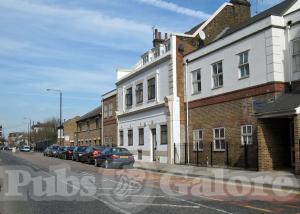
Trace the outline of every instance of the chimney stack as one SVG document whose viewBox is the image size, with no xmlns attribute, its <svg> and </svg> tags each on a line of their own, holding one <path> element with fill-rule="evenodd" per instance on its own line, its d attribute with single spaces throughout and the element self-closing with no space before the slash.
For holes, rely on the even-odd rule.
<svg viewBox="0 0 300 214">
<path fill-rule="evenodd" d="M 164 42 L 167 38 L 167 33 L 165 33 L 165 38 L 163 39 L 161 35 L 161 32 L 158 31 L 158 29 L 155 29 L 154 32 L 153 47 L 158 47 L 159 45 L 164 43 Z"/>
</svg>

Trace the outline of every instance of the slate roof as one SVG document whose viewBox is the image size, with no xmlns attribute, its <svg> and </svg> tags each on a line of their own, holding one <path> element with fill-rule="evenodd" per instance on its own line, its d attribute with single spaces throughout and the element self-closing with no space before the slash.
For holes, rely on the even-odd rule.
<svg viewBox="0 0 300 214">
<path fill-rule="evenodd" d="M 223 36 L 218 39 L 220 39 L 229 35 L 235 32 L 247 27 L 252 24 L 263 19 L 272 15 L 277 16 L 281 16 L 298 0 L 284 0 L 284 1 L 252 17 L 246 21 L 242 24 L 236 27 L 229 29 Z"/>
<path fill-rule="evenodd" d="M 295 108 L 300 107 L 300 92 L 296 92 L 298 93 L 288 93 L 284 94 L 279 97 L 273 102 L 267 104 L 262 108 L 258 110 L 257 109 L 256 115 L 259 116 L 269 115 L 276 114 L 282 114 L 284 113 L 288 115 L 288 114 L 292 114 L 295 112 Z"/>
<path fill-rule="evenodd" d="M 96 108 L 82 116 L 77 120 L 77 122 L 82 121 L 87 119 L 92 118 L 94 117 L 102 114 L 102 107 L 100 106 Z"/>
<path fill-rule="evenodd" d="M 192 35 L 206 22 L 206 20 L 201 23 L 195 26 L 191 29 L 189 31 L 185 32 L 185 34 Z"/>
</svg>

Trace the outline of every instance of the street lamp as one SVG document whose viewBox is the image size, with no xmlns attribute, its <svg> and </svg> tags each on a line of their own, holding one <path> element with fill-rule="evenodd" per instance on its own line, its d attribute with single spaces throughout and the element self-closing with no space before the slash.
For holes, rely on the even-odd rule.
<svg viewBox="0 0 300 214">
<path fill-rule="evenodd" d="M 24 117 L 24 120 L 29 120 L 28 129 L 28 140 L 29 142 L 27 143 L 31 144 L 31 127 L 32 129 L 31 124 L 32 120 L 30 118 Z"/>
<path fill-rule="evenodd" d="M 62 144 L 61 139 L 62 135 L 61 137 L 62 133 L 61 134 L 62 123 L 62 90 L 58 89 L 46 89 L 47 91 L 51 91 L 58 92 L 60 95 L 60 120 L 59 122 L 60 126 L 59 128 L 60 132 L 59 130 L 60 136 L 59 136 L 60 138 L 60 145 Z"/>
</svg>

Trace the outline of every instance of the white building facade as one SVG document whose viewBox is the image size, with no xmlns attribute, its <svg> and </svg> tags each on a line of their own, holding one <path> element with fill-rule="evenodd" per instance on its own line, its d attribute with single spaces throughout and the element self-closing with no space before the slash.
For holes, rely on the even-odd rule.
<svg viewBox="0 0 300 214">
<path fill-rule="evenodd" d="M 219 38 L 200 50 L 191 53 L 184 57 L 187 62 L 187 96 L 185 100 L 188 104 L 188 112 L 190 120 L 188 137 L 194 148 L 198 147 L 197 161 L 210 162 L 210 155 L 214 157 L 214 164 L 257 168 L 261 170 L 295 167 L 296 171 L 300 172 L 299 125 L 299 113 L 300 101 L 298 93 L 300 86 L 300 0 L 287 0 L 253 17 L 238 28 L 230 29 Z M 189 156 L 195 157 L 195 150 Z M 207 146 L 208 142 L 212 142 L 212 146 Z"/>
</svg>

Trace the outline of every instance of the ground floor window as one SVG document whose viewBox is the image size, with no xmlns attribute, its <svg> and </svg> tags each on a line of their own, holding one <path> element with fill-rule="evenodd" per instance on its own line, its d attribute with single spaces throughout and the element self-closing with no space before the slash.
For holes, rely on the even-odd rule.
<svg viewBox="0 0 300 214">
<path fill-rule="evenodd" d="M 203 130 L 201 129 L 196 129 L 198 130 L 193 130 L 193 151 L 203 151 Z"/>
<path fill-rule="evenodd" d="M 241 144 L 244 145 L 251 145 L 252 143 L 252 125 L 242 125 L 241 128 Z"/>
<path fill-rule="evenodd" d="M 225 129 L 223 128 L 216 128 L 213 130 L 214 138 L 214 151 L 225 151 Z"/>
<path fill-rule="evenodd" d="M 161 125 L 160 129 L 161 127 L 161 144 L 168 144 L 168 136 L 167 125 Z"/>
<path fill-rule="evenodd" d="M 124 146 L 124 136 L 123 131 L 120 131 L 119 135 L 120 139 L 120 146 Z"/>
<path fill-rule="evenodd" d="M 128 146 L 133 146 L 133 130 L 128 130 Z"/>
<path fill-rule="evenodd" d="M 140 128 L 138 129 L 139 133 L 139 145 L 144 145 L 144 128 Z"/>
</svg>

